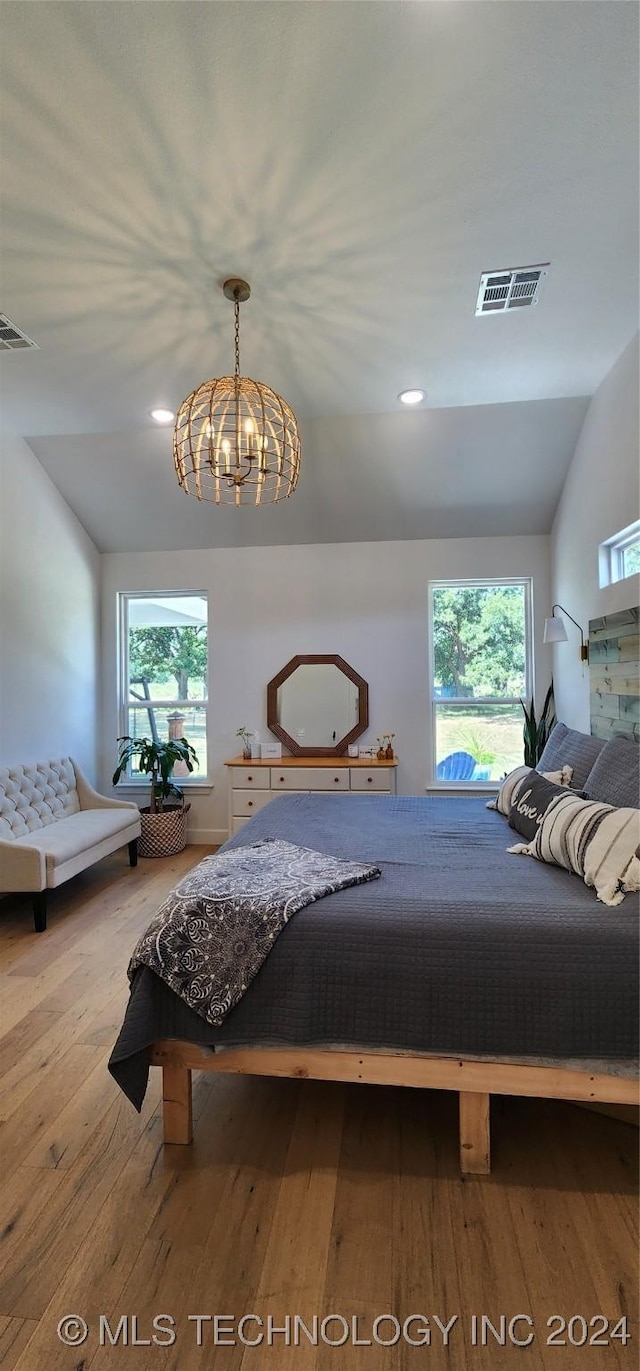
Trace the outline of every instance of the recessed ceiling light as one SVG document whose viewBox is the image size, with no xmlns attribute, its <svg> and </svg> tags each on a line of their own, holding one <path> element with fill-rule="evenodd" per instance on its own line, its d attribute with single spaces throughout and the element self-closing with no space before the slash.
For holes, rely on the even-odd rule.
<svg viewBox="0 0 640 1371">
<path fill-rule="evenodd" d="M 175 416 L 174 412 L 168 409 L 162 408 L 156 408 L 150 411 L 151 416 L 158 424 L 166 424 L 170 423 L 174 420 Z"/>
<path fill-rule="evenodd" d="M 408 389 L 400 392 L 398 397 L 401 402 L 407 405 L 416 405 L 425 399 L 425 392 L 421 389 Z"/>
</svg>

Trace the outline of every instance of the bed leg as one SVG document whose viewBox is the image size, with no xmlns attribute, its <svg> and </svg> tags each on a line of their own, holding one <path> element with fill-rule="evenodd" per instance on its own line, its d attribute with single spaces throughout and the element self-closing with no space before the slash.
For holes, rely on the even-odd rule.
<svg viewBox="0 0 640 1371">
<path fill-rule="evenodd" d="M 164 1143 L 186 1145 L 192 1142 L 192 1074 L 190 1069 L 180 1066 L 164 1065 L 162 1069 L 163 1075 L 163 1129 Z"/>
<path fill-rule="evenodd" d="M 481 1175 L 490 1173 L 490 1132 L 489 1109 L 490 1096 L 486 1093 L 459 1092 L 460 1168 L 463 1175 Z"/>
</svg>

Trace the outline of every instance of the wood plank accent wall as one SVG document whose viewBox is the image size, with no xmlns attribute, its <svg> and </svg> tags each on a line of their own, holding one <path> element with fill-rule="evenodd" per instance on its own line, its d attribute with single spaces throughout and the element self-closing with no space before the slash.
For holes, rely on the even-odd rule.
<svg viewBox="0 0 640 1371">
<path fill-rule="evenodd" d="M 619 732 L 631 734 L 640 742 L 640 608 L 636 607 L 591 620 L 589 624 L 590 700 L 591 733 L 606 740 Z"/>
</svg>

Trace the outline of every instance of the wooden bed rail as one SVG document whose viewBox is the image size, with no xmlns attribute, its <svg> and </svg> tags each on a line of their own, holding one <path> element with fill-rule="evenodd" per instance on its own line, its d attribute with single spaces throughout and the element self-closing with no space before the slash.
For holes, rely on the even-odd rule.
<svg viewBox="0 0 640 1371">
<path fill-rule="evenodd" d="M 639 1102 L 639 1083 L 634 1079 L 564 1068 L 477 1061 L 459 1058 L 418 1056 L 407 1053 L 359 1052 L 308 1048 L 241 1048 L 218 1051 L 178 1041 L 166 1040 L 154 1043 L 150 1049 L 150 1063 L 163 1069 L 164 1142 L 185 1145 L 192 1141 L 191 1078 L 192 1070 L 377 1084 L 458 1091 L 460 1099 L 460 1169 L 463 1174 L 487 1174 L 490 1169 L 490 1135 L 489 1110 L 491 1093 L 561 1099 L 576 1102 L 594 1102 L 637 1106 Z"/>
</svg>

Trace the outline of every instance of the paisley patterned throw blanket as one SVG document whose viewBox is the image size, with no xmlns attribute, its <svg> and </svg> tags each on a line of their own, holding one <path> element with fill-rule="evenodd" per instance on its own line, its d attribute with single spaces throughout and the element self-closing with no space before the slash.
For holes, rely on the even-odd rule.
<svg viewBox="0 0 640 1371">
<path fill-rule="evenodd" d="M 340 859 L 279 840 L 264 839 L 248 846 L 235 848 L 204 859 L 172 891 L 140 939 L 134 951 L 127 971 L 131 981 L 138 966 L 147 966 L 198 1014 L 214 1026 L 219 1026 L 246 991 L 289 919 L 299 910 L 326 895 L 380 877 L 380 868 Z"/>
</svg>

